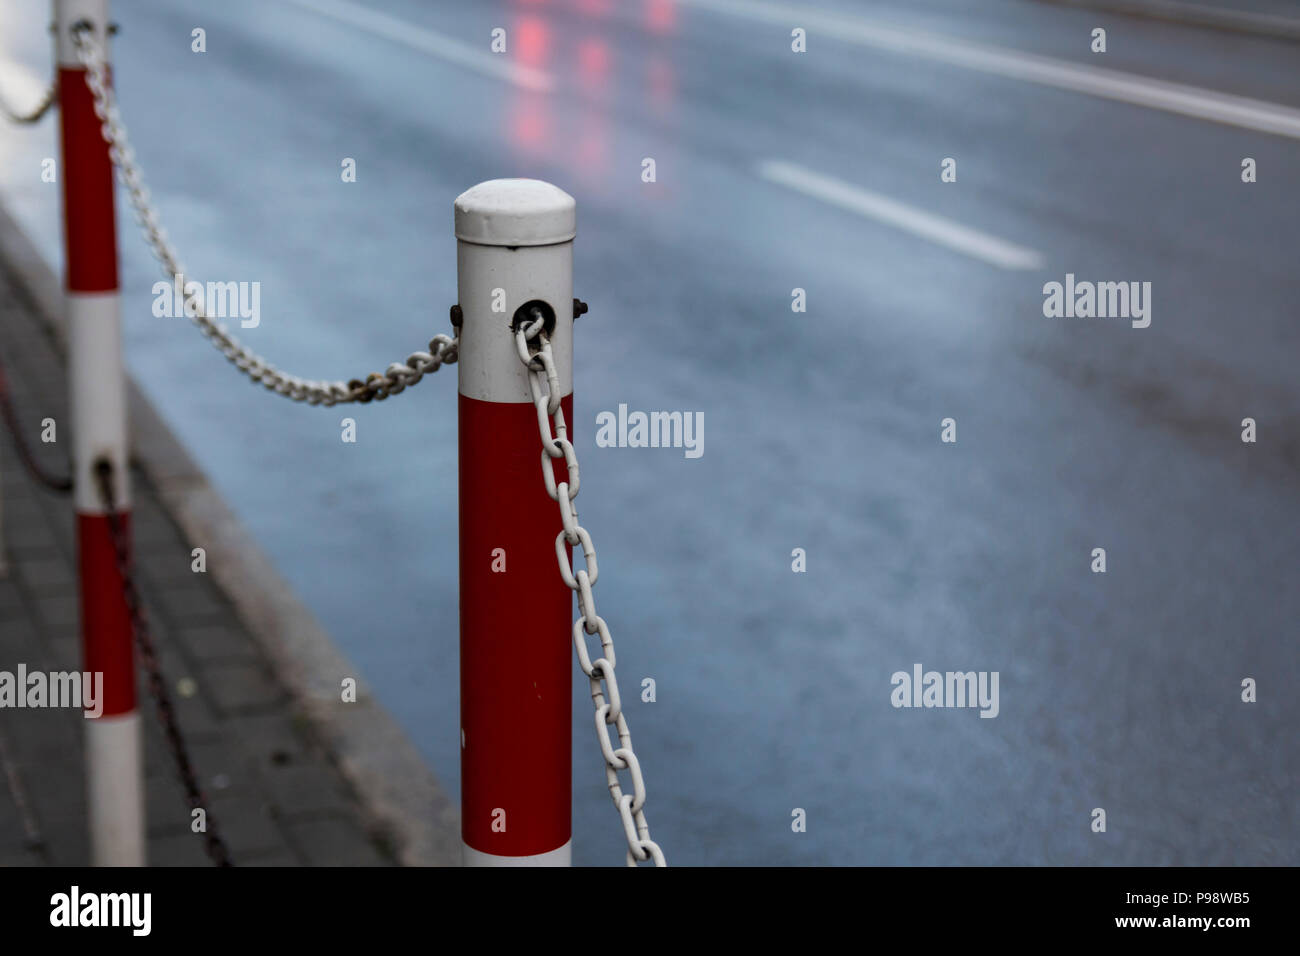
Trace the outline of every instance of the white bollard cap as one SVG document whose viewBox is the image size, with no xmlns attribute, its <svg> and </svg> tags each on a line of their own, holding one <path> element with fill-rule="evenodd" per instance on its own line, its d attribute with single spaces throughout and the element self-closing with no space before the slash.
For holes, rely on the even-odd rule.
<svg viewBox="0 0 1300 956">
<path fill-rule="evenodd" d="M 576 204 L 573 197 L 552 184 L 533 179 L 496 179 L 476 185 L 459 196 L 454 203 L 455 235 L 460 240 L 481 245 L 502 246 L 542 246 L 572 241 L 576 233 Z"/>
</svg>

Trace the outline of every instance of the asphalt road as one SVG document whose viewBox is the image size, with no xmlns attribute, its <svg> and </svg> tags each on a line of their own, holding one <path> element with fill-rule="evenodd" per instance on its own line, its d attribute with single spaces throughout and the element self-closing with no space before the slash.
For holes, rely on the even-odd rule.
<svg viewBox="0 0 1300 956">
<path fill-rule="evenodd" d="M 171 234 L 199 278 L 261 281 L 263 322 L 243 337 L 282 367 L 315 378 L 352 378 L 424 346 L 456 297 L 451 199 L 478 180 L 517 175 L 553 180 L 579 200 L 576 293 L 592 305 L 578 327 L 576 427 L 584 518 L 601 552 L 600 607 L 615 629 L 620 673 L 655 677 L 659 700 L 629 708 L 654 834 L 674 864 L 1297 864 L 1299 468 L 1300 46 L 1018 0 L 885 2 L 521 0 L 469 3 L 144 0 L 118 4 L 117 74 L 123 111 Z M 457 785 L 455 377 L 441 374 L 391 402 L 356 409 L 358 444 L 339 442 L 339 411 L 297 407 L 247 386 L 184 322 L 151 315 L 154 264 L 138 242 L 122 241 L 129 365 L 266 548 L 454 790 Z M 575 682 L 575 862 L 618 863 L 623 839 L 605 790 L 585 689 Z M 0 191 L 58 262 L 58 194 L 37 176 L 54 143 L 52 126 L 0 133 Z M 595 447 L 595 415 L 618 408 L 704 412 L 706 452 Z M 0 88 L 10 100 L 35 96 L 48 69 L 46 2 L 21 0 L 0 8 Z M 891 707 L 892 673 L 926 669 L 999 672 L 999 713 Z M 1150 282 L 1150 321 L 1045 317 L 1043 286 L 1077 280 Z M 508 55 L 486 52 L 495 26 L 508 29 Z M 357 183 L 340 183 L 343 156 L 357 159 Z M 1107 29 L 1107 53 L 1090 52 L 1092 28 Z M 1258 442 L 1240 441 L 1242 418 L 1258 420 Z M 1258 680 L 1258 703 L 1240 701 L 1243 678 Z M 193 27 L 207 29 L 207 53 L 190 52 Z M 791 52 L 791 28 L 807 30 L 807 53 Z M 792 548 L 807 550 L 807 573 L 791 573 Z M 957 442 L 940 442 L 940 420 L 956 419 Z M 1094 547 L 1107 549 L 1107 573 L 1090 572 Z M 1258 182 L 1241 182 L 1242 158 L 1257 160 Z M 1107 810 L 1107 833 L 1090 832 L 1095 807 Z M 807 833 L 791 832 L 792 809 L 807 811 Z M 956 159 L 957 182 L 940 182 L 943 159 Z M 807 313 L 791 312 L 792 289 L 806 290 Z M 643 158 L 655 158 L 657 183 L 642 183 Z"/>
</svg>

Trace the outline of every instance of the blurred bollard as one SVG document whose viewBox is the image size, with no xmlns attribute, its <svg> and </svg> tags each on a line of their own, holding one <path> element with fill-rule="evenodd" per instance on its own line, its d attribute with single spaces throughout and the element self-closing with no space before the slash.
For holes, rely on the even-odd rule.
<svg viewBox="0 0 1300 956">
<path fill-rule="evenodd" d="M 96 44 L 108 58 L 109 28 L 108 0 L 55 0 L 56 55 L 58 64 L 66 259 L 66 298 L 75 504 L 77 519 L 84 671 L 103 674 L 103 714 L 86 722 L 86 779 L 92 863 L 99 866 L 139 866 L 145 863 L 142 743 L 137 701 L 132 630 L 109 523 L 93 470 L 101 459 L 111 465 L 115 497 L 113 506 L 127 535 L 130 508 L 125 389 L 121 341 L 113 168 L 74 40 L 74 28 L 88 26 Z"/>
</svg>

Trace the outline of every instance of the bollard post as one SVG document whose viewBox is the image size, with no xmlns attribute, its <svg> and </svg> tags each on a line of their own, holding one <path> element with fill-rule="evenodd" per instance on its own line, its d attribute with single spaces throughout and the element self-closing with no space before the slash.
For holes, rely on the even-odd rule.
<svg viewBox="0 0 1300 956">
<path fill-rule="evenodd" d="M 125 390 L 121 340 L 113 171 L 109 153 L 74 42 L 73 27 L 89 23 L 96 41 L 107 57 L 109 17 L 108 0 L 54 0 L 62 154 L 60 174 L 63 183 L 68 357 L 84 670 L 102 674 L 103 716 L 85 721 L 86 780 L 92 864 L 99 866 L 139 866 L 145 863 L 142 754 L 131 625 L 108 522 L 93 471 L 97 461 L 106 460 L 112 465 L 116 509 L 127 534 L 130 507 Z"/>
<path fill-rule="evenodd" d="M 461 319 L 459 358 L 460 687 L 463 845 L 466 866 L 569 865 L 571 828 L 571 671 L 572 593 L 560 577 L 555 546 L 563 525 L 544 484 L 542 439 L 526 373 L 515 346 L 514 324 L 531 306 L 538 303 L 554 322 L 550 335 L 565 416 L 572 440 L 572 246 L 577 219 L 574 199 L 553 185 L 535 180 L 507 179 L 481 183 L 456 198 L 454 209 Z"/>
</svg>

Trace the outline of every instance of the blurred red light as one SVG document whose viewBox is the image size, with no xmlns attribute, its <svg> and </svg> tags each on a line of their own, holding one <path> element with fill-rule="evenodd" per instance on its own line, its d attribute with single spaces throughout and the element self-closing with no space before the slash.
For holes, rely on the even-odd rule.
<svg viewBox="0 0 1300 956">
<path fill-rule="evenodd" d="M 654 32 L 661 33 L 671 32 L 675 25 L 676 17 L 676 5 L 675 0 L 646 0 L 646 21 L 648 25 Z"/>
<path fill-rule="evenodd" d="M 518 58 L 524 65 L 537 67 L 544 64 L 548 56 L 550 37 L 548 28 L 544 21 L 535 17 L 526 17 L 519 20 L 514 29 L 514 45 Z"/>
<path fill-rule="evenodd" d="M 579 62 L 584 79 L 595 82 L 603 80 L 608 72 L 609 60 L 608 46 L 601 39 L 588 39 L 581 42 L 578 54 Z"/>
</svg>

